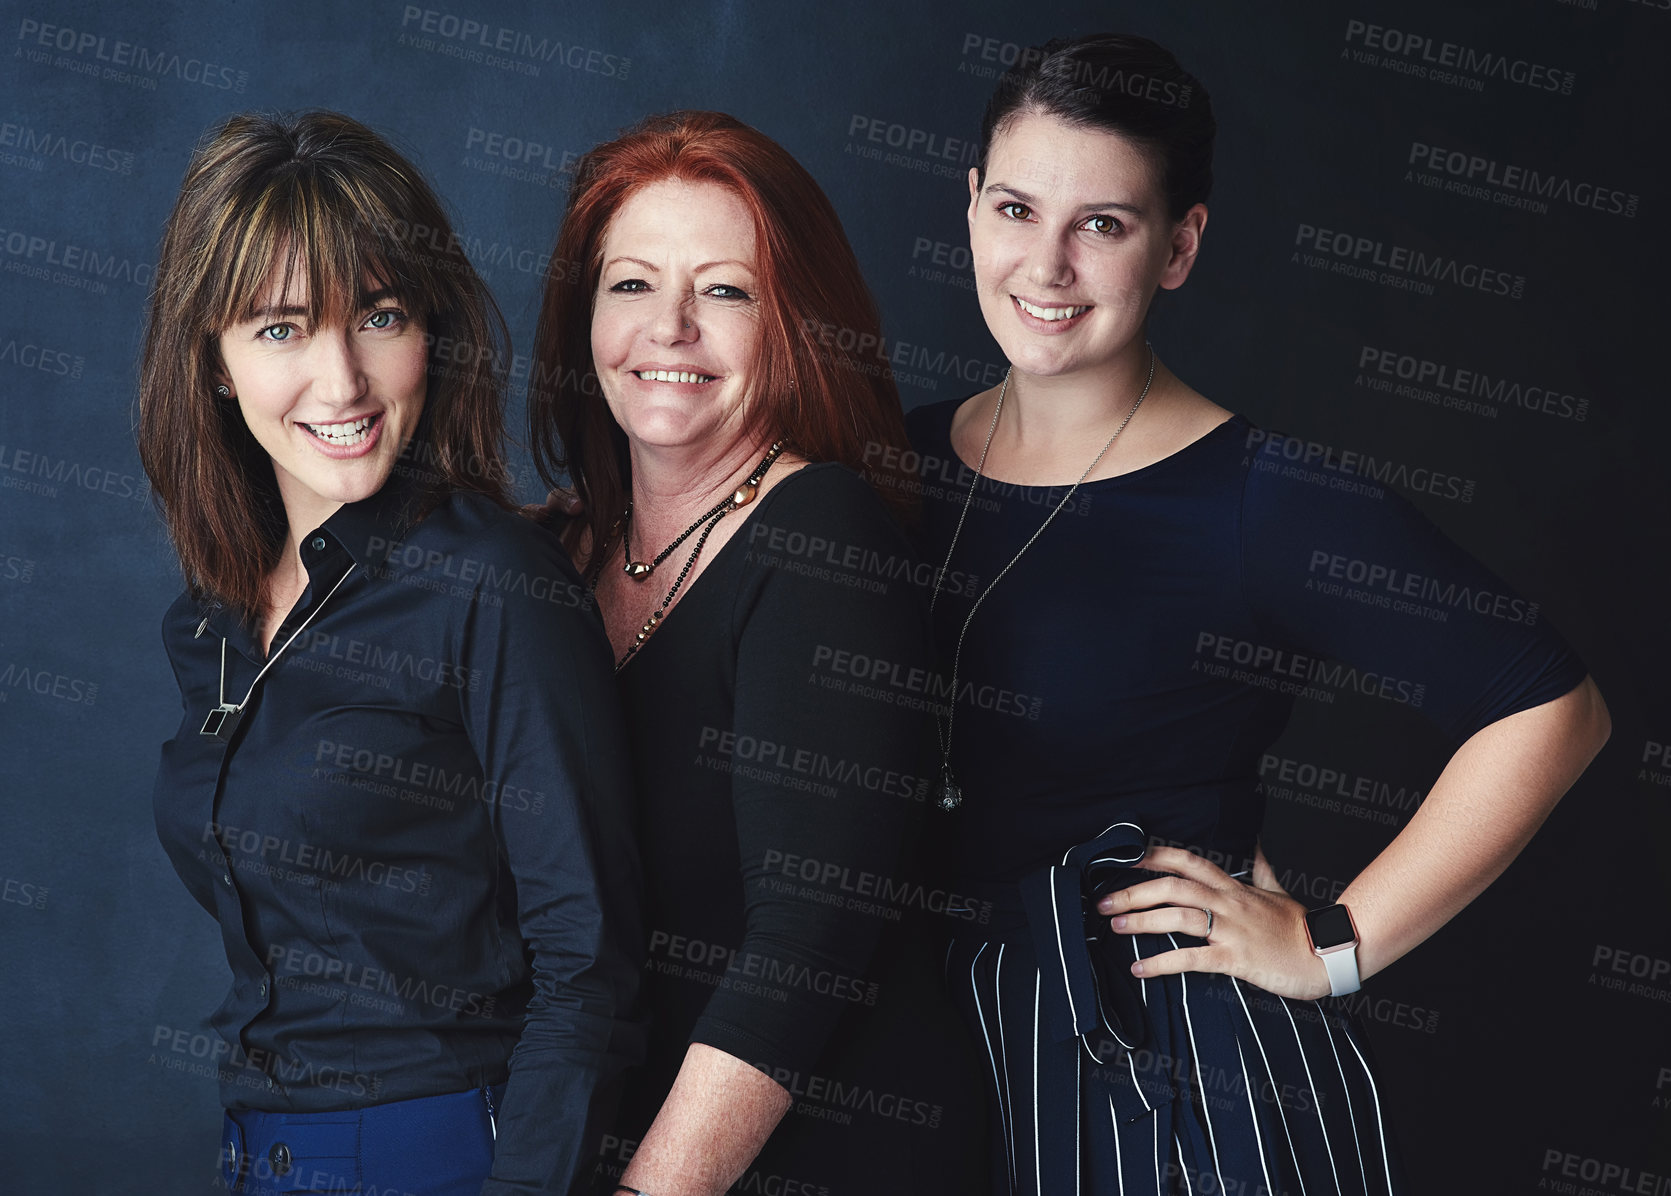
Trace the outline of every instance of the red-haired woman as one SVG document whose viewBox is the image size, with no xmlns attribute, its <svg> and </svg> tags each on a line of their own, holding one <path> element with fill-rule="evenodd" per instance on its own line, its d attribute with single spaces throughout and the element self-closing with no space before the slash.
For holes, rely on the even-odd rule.
<svg viewBox="0 0 1671 1196">
<path fill-rule="evenodd" d="M 159 836 L 187 889 L 220 924 L 233 985 L 211 1022 L 222 1037 L 223 1177 L 234 1192 L 567 1193 L 583 1180 L 612 1079 L 633 1059 L 639 932 L 625 747 L 602 629 L 577 575 L 552 540 L 506 509 L 499 317 L 430 190 L 407 161 L 367 127 L 331 112 L 285 118 L 233 116 L 195 152 L 164 237 L 140 380 L 140 449 L 190 586 L 164 616 L 163 637 L 182 694 L 183 720 L 164 748 L 153 797 Z"/>
<path fill-rule="evenodd" d="M 530 402 L 534 449 L 548 478 L 566 465 L 581 509 L 562 536 L 595 590 L 616 654 L 638 784 L 651 961 L 645 976 L 652 1022 L 648 1065 L 630 1082 L 618 1133 L 604 1141 L 603 1172 L 629 1194 L 724 1193 L 760 1153 L 751 1183 L 801 1184 L 804 1191 L 976 1190 L 957 1170 L 983 1155 L 961 1136 L 980 1127 L 957 1103 L 978 1087 L 926 1003 L 934 999 L 926 955 L 905 948 L 914 913 L 945 914 L 946 895 L 917 883 L 904 844 L 926 794 L 927 575 L 865 471 L 904 442 L 901 410 L 891 379 L 856 350 L 877 343 L 878 316 L 833 208 L 807 172 L 769 138 L 721 113 L 683 112 L 652 119 L 581 159 L 552 263 L 537 337 L 538 377 Z M 890 499 L 905 491 L 872 474 Z"/>
</svg>

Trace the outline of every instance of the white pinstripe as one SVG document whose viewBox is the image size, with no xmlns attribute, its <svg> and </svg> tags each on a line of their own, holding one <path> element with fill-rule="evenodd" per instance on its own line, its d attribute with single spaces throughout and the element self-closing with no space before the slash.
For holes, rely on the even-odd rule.
<svg viewBox="0 0 1671 1196">
<path fill-rule="evenodd" d="M 1229 977 L 1232 986 L 1243 1008 L 1249 1027 L 1259 1048 L 1265 1068 L 1265 1073 L 1274 1078 L 1274 1073 L 1264 1049 L 1262 1040 L 1254 1023 L 1239 984 L 1235 977 Z M 1300 1165 L 1294 1147 L 1293 1136 L 1287 1124 L 1281 1101 L 1278 1099 L 1275 1103 L 1288 1143 L 1296 1174 L 1300 1184 L 1301 1196 L 1305 1193 L 1304 1178 L 1300 1171 Z"/>
<path fill-rule="evenodd" d="M 1120 1142 L 1120 1124 L 1111 1096 L 1108 1098 L 1116 1161 L 1116 1169 L 1117 1191 L 1124 1193 L 1123 1166 Z"/>
<path fill-rule="evenodd" d="M 1004 1103 L 1003 1117 L 1006 1127 L 1006 1149 L 1009 1162 L 1010 1181 L 1013 1188 L 1016 1177 L 1013 1137 L 1013 1106 L 1010 1093 L 1011 1088 L 1007 1060 L 1007 1051 L 1002 1010 L 1001 970 L 1005 943 L 1000 943 L 995 973 L 994 987 L 996 1007 L 996 1017 L 1000 1051 L 999 1056 L 1003 1074 L 1002 1096 Z"/>
<path fill-rule="evenodd" d="M 1134 1088 L 1143 1102 L 1146 1110 L 1153 1111 L 1153 1106 L 1149 1103 L 1138 1078 L 1129 1048 L 1126 1054 L 1128 1066 L 1132 1076 Z M 1138 959 L 1142 958 L 1138 949 L 1135 937 L 1129 940 L 1133 946 L 1134 958 Z M 1144 1004 L 1147 1005 L 1146 990 L 1143 995 Z"/>
<path fill-rule="evenodd" d="M 1040 1155 L 1038 1113 L 1039 1109 L 1038 1094 L 1038 1043 L 1041 973 L 1036 971 L 1035 976 L 1034 1040 L 1033 1047 L 1033 1081 L 1032 1104 L 1033 1117 L 1035 1177 L 1035 1193 L 1039 1196 L 1043 1196 Z"/>
<path fill-rule="evenodd" d="M 1197 1086 L 1201 1094 L 1201 1107 L 1213 1163 L 1215 1178 L 1220 1189 L 1224 1188 L 1223 1172 L 1216 1147 L 1216 1137 L 1212 1128 L 1209 1107 L 1209 1099 L 1201 1072 L 1200 1056 L 1193 1031 L 1193 1023 L 1189 1007 L 1186 973 L 1178 973 L 1192 1060 L 1195 1066 Z M 1169 932 L 1167 936 L 1175 950 L 1179 947 L 1174 936 Z"/>
<path fill-rule="evenodd" d="M 1184 1157 L 1184 1153 L 1180 1142 L 1174 1133 L 1174 1144 L 1177 1154 L 1179 1170 L 1185 1180 L 1187 1196 L 1193 1196 L 1194 1189 L 1189 1177 L 1189 1169 Z"/>
<path fill-rule="evenodd" d="M 1250 1079 L 1247 1072 L 1244 1054 L 1239 1039 L 1236 1044 L 1246 1092 L 1248 1097 L 1250 1117 L 1262 1172 L 1267 1192 L 1273 1191 L 1265 1155 L 1264 1142 L 1259 1130 L 1259 1121 Z"/>
<path fill-rule="evenodd" d="M 1159 1163 L 1158 1138 L 1158 1126 L 1159 1116 L 1157 1115 L 1151 1118 L 1154 1159 L 1154 1171 L 1156 1196 L 1162 1196 Z"/>
<path fill-rule="evenodd" d="M 1075 1081 L 1075 1102 L 1074 1117 L 1075 1139 L 1075 1181 L 1074 1196 L 1079 1196 L 1083 1189 L 1083 1183 L 1081 1174 L 1082 1156 L 1081 1134 L 1082 1130 L 1082 1070 L 1076 1054 L 1074 1071 Z"/>
<path fill-rule="evenodd" d="M 1337 1193 L 1341 1190 L 1327 1124 L 1324 1120 L 1321 1100 L 1317 1098 L 1317 1090 L 1298 1028 L 1287 1000 L 1279 997 L 1278 999 L 1293 1029 L 1306 1077 L 1316 1105 L 1320 1131 L 1331 1168 L 1331 1172 Z"/>
<path fill-rule="evenodd" d="M 1077 1029 L 1078 1015 L 1067 967 L 1060 923 L 1060 912 L 1055 901 L 1054 878 L 1055 867 L 1051 867 L 1048 872 L 1051 898 L 1050 902 L 1058 950 L 1058 957 L 1062 972 L 1064 988 L 1067 997 L 1074 1025 Z"/>
<path fill-rule="evenodd" d="M 1351 1124 L 1360 1168 L 1360 1178 L 1363 1190 L 1367 1196 L 1368 1191 L 1367 1174 L 1362 1153 L 1361 1140 L 1357 1129 L 1355 1113 L 1343 1068 L 1327 1018 L 1319 1002 L 1314 1001 L 1334 1056 L 1342 1083 L 1342 1092 L 1346 1099 L 1348 1117 Z"/>
<path fill-rule="evenodd" d="M 992 1051 L 990 1038 L 975 976 L 975 968 L 988 943 L 982 943 L 972 959 L 970 969 L 970 983 L 977 1014 L 994 1076 L 995 1087 L 1000 1095 L 1008 1094 L 1008 1072 L 1000 1075 L 998 1062 Z M 1012 1124 L 1005 1120 L 1005 1138 L 1006 1154 L 1009 1161 L 1012 1186 L 1015 1172 Z"/>
<path fill-rule="evenodd" d="M 1389 1194 L 1394 1190 L 1390 1173 L 1390 1159 L 1388 1154 L 1384 1127 L 1381 1116 L 1378 1093 L 1370 1068 L 1349 1033 L 1347 1039 L 1364 1070 L 1374 1104 L 1377 1128 L 1382 1148 L 1384 1173 Z"/>
</svg>

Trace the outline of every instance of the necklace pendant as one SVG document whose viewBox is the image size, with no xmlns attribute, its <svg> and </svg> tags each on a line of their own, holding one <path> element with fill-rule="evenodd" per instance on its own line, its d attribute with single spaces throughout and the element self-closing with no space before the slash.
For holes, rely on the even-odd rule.
<svg viewBox="0 0 1671 1196">
<path fill-rule="evenodd" d="M 224 742 L 229 742 L 237 728 L 243 715 L 242 707 L 223 702 L 208 714 L 200 731 L 200 735 Z"/>
<path fill-rule="evenodd" d="M 630 578 L 634 580 L 641 580 L 651 574 L 654 569 L 654 565 L 646 562 L 629 560 L 623 564 L 623 572 Z"/>
<path fill-rule="evenodd" d="M 936 808 L 945 813 L 951 813 L 960 807 L 963 800 L 961 788 L 956 782 L 949 767 L 943 769 L 940 781 L 935 790 L 936 798 L 935 802 Z"/>
<path fill-rule="evenodd" d="M 757 483 L 751 481 L 746 481 L 737 488 L 730 498 L 734 508 L 739 508 L 752 502 L 756 496 L 758 489 Z"/>
</svg>

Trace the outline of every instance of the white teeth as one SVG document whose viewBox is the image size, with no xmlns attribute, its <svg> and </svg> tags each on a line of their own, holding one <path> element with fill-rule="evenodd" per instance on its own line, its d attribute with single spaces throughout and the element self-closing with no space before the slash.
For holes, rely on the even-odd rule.
<svg viewBox="0 0 1671 1196">
<path fill-rule="evenodd" d="M 376 417 L 363 417 L 357 420 L 325 425 L 303 424 L 313 435 L 336 446 L 351 447 L 364 441 Z"/>
<path fill-rule="evenodd" d="M 1050 308 L 1037 306 L 1017 297 L 1016 302 L 1023 310 L 1034 317 L 1048 321 L 1055 321 L 1070 318 L 1089 310 L 1089 305 L 1072 307 L 1060 307 Z"/>
<path fill-rule="evenodd" d="M 649 381 L 684 383 L 699 383 L 712 381 L 714 376 L 682 371 L 652 370 L 634 371 L 641 379 Z"/>
</svg>

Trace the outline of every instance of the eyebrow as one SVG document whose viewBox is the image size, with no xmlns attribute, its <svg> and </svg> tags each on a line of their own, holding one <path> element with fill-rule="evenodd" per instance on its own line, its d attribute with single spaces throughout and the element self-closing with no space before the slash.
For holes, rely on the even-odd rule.
<svg viewBox="0 0 1671 1196">
<path fill-rule="evenodd" d="M 1116 201 L 1083 204 L 1078 208 L 1080 212 L 1115 210 L 1126 212 L 1138 216 L 1143 215 L 1143 209 L 1138 205 Z M 1036 205 L 1037 201 L 1033 196 L 1007 184 L 999 183 L 991 183 L 984 189 L 985 193 L 1003 193 L 1024 204 Z"/>
<path fill-rule="evenodd" d="M 696 266 L 693 272 L 701 272 L 718 266 L 733 265 L 751 271 L 755 268 L 750 263 L 735 259 L 721 259 L 702 263 Z M 632 263 L 653 272 L 660 272 L 660 267 L 647 261 L 626 255 L 618 255 L 604 263 L 604 268 L 623 262 Z"/>
<path fill-rule="evenodd" d="M 308 313 L 307 307 L 295 305 L 264 305 L 250 309 L 245 322 L 283 318 L 305 317 Z M 397 298 L 396 292 L 391 287 L 382 287 L 375 291 L 361 294 L 357 299 L 356 310 L 362 311 L 387 300 Z"/>
</svg>

